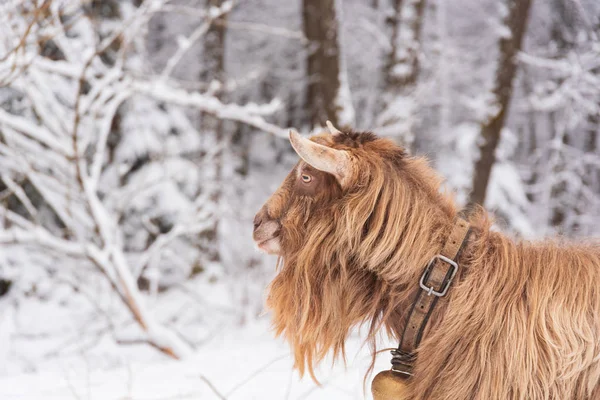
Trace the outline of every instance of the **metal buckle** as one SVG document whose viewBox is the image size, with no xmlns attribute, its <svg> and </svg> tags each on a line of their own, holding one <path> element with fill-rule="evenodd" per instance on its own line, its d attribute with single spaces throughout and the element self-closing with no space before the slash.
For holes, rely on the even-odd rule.
<svg viewBox="0 0 600 400">
<path fill-rule="evenodd" d="M 419 283 L 421 288 L 427 291 L 429 295 L 433 295 L 437 297 L 441 297 L 445 296 L 454 277 L 458 269 L 458 264 L 454 261 L 442 255 L 438 254 L 431 259 L 422 275 Z M 425 283 L 425 279 L 431 270 L 436 260 L 438 259 L 447 263 L 451 266 L 452 270 L 451 274 L 441 291 L 436 291 L 433 286 L 427 286 Z"/>
</svg>

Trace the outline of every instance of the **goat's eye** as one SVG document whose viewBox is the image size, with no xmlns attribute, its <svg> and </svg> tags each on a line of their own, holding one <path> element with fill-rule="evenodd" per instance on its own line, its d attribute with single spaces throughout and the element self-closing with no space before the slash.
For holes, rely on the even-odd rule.
<svg viewBox="0 0 600 400">
<path fill-rule="evenodd" d="M 310 183 L 312 181 L 312 177 L 308 175 L 304 174 L 303 175 L 302 173 L 301 178 L 304 183 Z"/>
</svg>

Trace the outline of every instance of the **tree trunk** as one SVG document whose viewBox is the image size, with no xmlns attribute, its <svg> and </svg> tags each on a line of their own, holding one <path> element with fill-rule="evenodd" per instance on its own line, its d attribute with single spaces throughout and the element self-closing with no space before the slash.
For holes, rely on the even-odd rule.
<svg viewBox="0 0 600 400">
<path fill-rule="evenodd" d="M 561 182 L 554 184 L 551 188 L 550 198 L 555 200 L 555 204 L 552 208 L 550 224 L 560 233 L 564 233 L 561 229 L 565 221 L 566 216 L 565 209 L 568 205 L 564 203 L 564 197 L 566 194 L 567 187 L 565 182 L 561 180 Z M 561 150 L 556 149 L 557 153 L 558 164 L 554 166 L 553 175 L 564 171 L 565 165 L 564 155 Z M 570 138 L 567 132 L 563 132 L 553 135 L 554 140 L 560 140 L 563 146 L 570 146 Z M 555 112 L 551 112 L 549 116 L 551 121 L 551 126 L 556 127 L 557 123 L 556 119 L 557 117 Z"/>
<path fill-rule="evenodd" d="M 536 113 L 532 104 L 530 103 L 525 117 L 526 121 L 523 131 L 522 139 L 524 144 L 518 152 L 519 161 L 525 163 L 529 160 L 534 160 L 536 152 L 538 148 L 538 132 L 536 119 L 537 117 Z M 525 66 L 523 69 L 522 90 L 526 97 L 533 91 L 533 80 L 531 70 Z M 532 187 L 537 184 L 539 177 L 538 165 L 535 163 L 531 165 L 530 174 L 525 180 L 528 186 Z M 536 198 L 535 194 L 530 190 L 526 192 L 526 197 L 530 202 L 534 202 Z"/>
<path fill-rule="evenodd" d="M 440 107 L 439 105 L 438 137 L 442 137 L 450 132 L 451 123 L 452 107 L 450 73 L 448 65 L 449 59 L 449 53 L 448 48 L 449 44 L 448 15 L 448 3 L 444 0 L 438 0 L 435 4 L 437 31 L 437 39 L 439 47 L 438 62 L 437 66 L 438 74 Z"/>
<path fill-rule="evenodd" d="M 600 130 L 600 117 L 597 115 L 588 115 L 588 122 L 583 151 L 586 156 L 592 156 L 596 155 L 597 159 L 599 154 L 598 150 L 599 144 L 598 133 Z M 600 194 L 600 167 L 597 165 L 589 164 L 586 165 L 582 179 L 584 185 L 593 193 Z M 586 214 L 590 216 L 599 215 L 600 207 L 593 205 L 585 195 L 583 190 L 580 190 L 578 203 L 585 209 L 576 210 L 581 216 Z M 580 233 L 587 236 L 592 235 L 594 231 L 593 223 L 586 225 L 586 230 Z"/>
<path fill-rule="evenodd" d="M 392 13 L 386 22 L 389 27 L 391 49 L 387 55 L 383 68 L 382 75 L 383 88 L 381 112 L 377 119 L 377 123 L 385 134 L 396 138 L 403 145 L 410 148 L 414 143 L 414 135 L 415 101 L 414 94 L 420 70 L 419 61 L 421 50 L 421 36 L 426 0 L 392 0 Z"/>
<path fill-rule="evenodd" d="M 403 0 L 392 0 L 393 12 L 386 20 L 386 25 L 389 25 L 389 29 L 391 36 L 390 44 L 391 46 L 390 50 L 386 57 L 386 61 L 383 68 L 383 81 L 386 87 L 394 86 L 398 83 L 393 77 L 393 70 L 394 66 L 397 62 L 397 54 L 400 43 L 400 31 L 402 16 Z"/>
<path fill-rule="evenodd" d="M 340 106 L 338 102 L 341 87 L 340 76 L 340 47 L 338 41 L 338 22 L 336 18 L 335 0 L 303 0 L 303 29 L 308 42 L 307 71 L 308 82 L 305 107 L 310 125 L 324 125 L 328 119 L 337 127 L 339 120 Z"/>
<path fill-rule="evenodd" d="M 552 12 L 552 23 L 550 33 L 552 42 L 556 47 L 555 59 L 567 59 L 570 52 L 576 47 L 577 25 L 577 17 L 574 13 L 574 8 L 566 4 L 565 0 L 552 0 L 549 5 Z M 574 202 L 566 182 L 562 180 L 550 186 L 551 212 L 549 222 L 556 232 L 563 234 L 571 234 L 580 229 L 573 222 L 573 216 L 582 214 L 578 202 Z M 555 141 L 560 141 L 565 149 L 570 146 L 577 146 L 576 135 L 566 125 L 560 133 L 554 133 L 553 137 Z M 557 163 L 553 167 L 551 173 L 553 177 L 568 168 L 568 158 L 564 149 L 553 149 L 556 154 Z M 556 131 L 560 119 L 565 117 L 562 110 L 554 110 L 549 112 L 550 125 Z M 562 87 L 564 80 L 558 79 L 557 84 Z M 586 183 L 586 177 L 582 176 L 582 184 Z"/>
<path fill-rule="evenodd" d="M 584 150 L 587 154 L 594 155 L 594 154 L 598 155 L 600 145 L 598 136 L 598 132 L 600 132 L 600 116 L 596 115 L 590 115 L 588 118 L 588 130 L 584 146 Z M 596 166 L 589 166 L 587 169 L 590 189 L 596 193 L 600 193 L 600 167 Z"/>
<path fill-rule="evenodd" d="M 224 99 L 222 85 L 225 85 L 225 67 L 224 61 L 225 50 L 226 22 L 227 14 L 223 14 L 220 18 L 220 22 L 211 24 L 204 37 L 202 53 L 203 57 L 200 72 L 200 81 L 208 84 L 212 94 L 220 100 Z M 208 145 L 217 149 L 210 163 L 213 167 L 211 179 L 216 185 L 211 199 L 218 209 L 221 196 L 220 185 L 223 167 L 223 150 L 226 146 L 222 120 L 205 113 L 200 114 L 200 133 L 213 139 L 208 141 Z M 218 216 L 215 216 L 215 222 L 213 228 L 203 233 L 201 246 L 211 262 L 220 260 L 217 243 L 218 233 Z M 206 0 L 207 14 L 214 7 L 222 7 L 225 0 Z"/>
<path fill-rule="evenodd" d="M 399 85 L 406 87 L 415 85 L 419 74 L 419 55 L 421 51 L 421 44 L 422 28 L 424 17 L 424 13 L 426 2 L 425 0 L 412 0 L 408 2 L 407 7 L 410 7 L 406 23 L 409 31 L 409 42 L 404 44 L 406 51 L 406 57 L 399 59 L 395 59 L 396 63 L 401 63 L 408 67 L 405 74 L 395 74 L 395 79 Z"/>
<path fill-rule="evenodd" d="M 499 41 L 499 61 L 496 73 L 495 85 L 493 92 L 497 108 L 495 114 L 482 124 L 479 149 L 480 153 L 479 157 L 475 164 L 474 173 L 470 203 L 484 205 L 491 170 L 495 161 L 495 151 L 500 140 L 501 131 L 503 127 L 509 107 L 512 93 L 512 87 L 517 68 L 515 57 L 521 48 L 532 0 L 507 0 L 508 12 L 504 22 L 511 34 L 502 36 Z"/>
<path fill-rule="evenodd" d="M 589 154 L 594 154 L 598 155 L 600 150 L 600 139 L 598 133 L 600 130 L 600 118 L 597 116 L 593 116 L 595 130 L 589 132 L 589 138 L 587 150 Z M 600 193 L 600 167 L 596 166 L 591 168 L 590 175 L 590 186 L 593 192 Z"/>
</svg>

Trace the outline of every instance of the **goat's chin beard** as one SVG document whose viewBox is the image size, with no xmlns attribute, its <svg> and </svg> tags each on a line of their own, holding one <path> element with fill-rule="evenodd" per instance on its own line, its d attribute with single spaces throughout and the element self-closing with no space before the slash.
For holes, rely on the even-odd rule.
<svg viewBox="0 0 600 400">
<path fill-rule="evenodd" d="M 284 256 L 280 256 L 278 264 L 281 269 L 269 287 L 267 306 L 272 312 L 272 320 L 276 335 L 284 337 L 291 347 L 295 358 L 295 365 L 301 376 L 307 371 L 313 379 L 317 382 L 313 369 L 330 351 L 334 357 L 340 356 L 345 357 L 344 350 L 344 342 L 354 322 L 352 313 L 346 308 L 344 292 L 338 279 L 335 283 L 327 278 L 323 279 L 307 280 L 305 276 L 296 265 Z"/>
<path fill-rule="evenodd" d="M 272 311 L 272 322 L 277 336 L 283 336 L 290 345 L 295 361 L 294 367 L 298 370 L 301 376 L 307 371 L 314 380 L 318 383 L 313 368 L 332 350 L 336 356 L 343 352 L 344 342 L 346 335 L 339 332 L 341 326 L 335 326 L 333 320 L 326 320 L 322 317 L 306 316 L 305 312 L 305 299 L 292 300 L 293 292 L 277 282 L 278 278 L 271 284 L 266 306 Z M 324 313 L 311 307 L 310 313 L 322 315 Z"/>
</svg>

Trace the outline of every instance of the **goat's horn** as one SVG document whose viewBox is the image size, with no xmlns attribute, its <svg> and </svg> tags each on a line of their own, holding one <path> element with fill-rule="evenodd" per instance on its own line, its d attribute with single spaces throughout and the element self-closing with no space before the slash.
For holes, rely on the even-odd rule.
<svg viewBox="0 0 600 400">
<path fill-rule="evenodd" d="M 299 156 L 306 162 L 315 168 L 322 171 L 330 173 L 336 177 L 341 184 L 345 178 L 350 170 L 350 160 L 346 151 L 342 150 L 338 150 L 316 143 L 308 139 L 304 138 L 294 130 L 290 130 L 289 136 L 292 146 Z"/>
<path fill-rule="evenodd" d="M 334 126 L 331 122 L 332 121 L 327 120 L 326 123 L 331 135 L 335 136 L 343 134 L 342 133 L 342 132 L 336 128 Z"/>
</svg>

